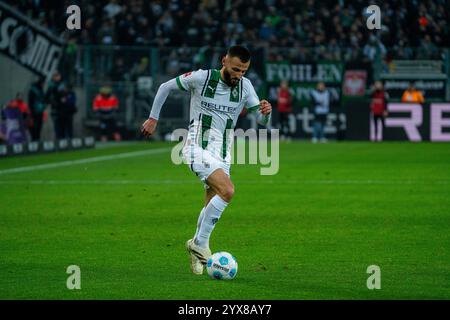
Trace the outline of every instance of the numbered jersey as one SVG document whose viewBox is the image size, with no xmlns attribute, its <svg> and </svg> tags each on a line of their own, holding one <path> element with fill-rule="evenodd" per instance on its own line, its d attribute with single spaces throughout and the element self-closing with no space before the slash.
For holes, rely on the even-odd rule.
<svg viewBox="0 0 450 320">
<path fill-rule="evenodd" d="M 208 151 L 216 158 L 227 163 L 231 162 L 230 151 L 233 140 L 232 131 L 226 129 L 234 129 L 237 120 L 243 108 L 247 108 L 250 112 L 258 109 L 259 105 L 259 99 L 251 83 L 247 78 L 243 77 L 235 87 L 228 86 L 221 78 L 220 71 L 215 69 L 205 70 L 200 70 L 189 72 L 177 77 L 176 80 L 179 89 L 190 92 L 191 96 L 190 105 L 190 122 L 186 148 L 192 147 L 196 145 Z"/>
</svg>

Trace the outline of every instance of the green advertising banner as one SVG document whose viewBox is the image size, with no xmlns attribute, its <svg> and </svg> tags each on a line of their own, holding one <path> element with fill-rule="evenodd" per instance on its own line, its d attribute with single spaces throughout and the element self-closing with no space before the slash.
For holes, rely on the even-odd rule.
<svg viewBox="0 0 450 320">
<path fill-rule="evenodd" d="M 327 116 L 325 131 L 328 138 L 342 139 L 346 128 L 346 116 L 341 107 L 341 103 L 343 76 L 345 67 L 343 63 L 335 62 L 317 62 L 305 63 L 271 62 L 265 64 L 265 79 L 268 99 L 272 102 L 276 109 L 277 103 L 277 91 L 282 80 L 288 81 L 290 91 L 294 99 L 293 104 L 293 113 L 289 115 L 289 130 L 292 136 L 300 138 L 310 138 L 313 130 L 313 126 L 314 114 L 312 108 L 311 92 L 316 88 L 318 82 L 324 82 L 330 94 L 330 111 Z M 277 112 L 275 112 L 273 121 L 276 127 L 279 127 L 279 121 Z"/>
<path fill-rule="evenodd" d="M 299 64 L 292 64 L 284 62 L 278 63 L 266 63 L 266 81 L 278 83 L 283 80 L 300 83 L 301 82 L 317 82 L 321 81 L 327 83 L 334 84 L 341 83 L 344 66 L 342 63 L 330 62 L 318 62 Z"/>
<path fill-rule="evenodd" d="M 266 63 L 265 77 L 267 86 L 267 95 L 270 100 L 276 101 L 277 97 L 277 90 L 281 81 L 285 80 L 289 82 L 290 91 L 294 98 L 294 108 L 311 106 L 311 92 L 316 86 L 318 82 L 324 82 L 330 93 L 331 99 L 331 103 L 337 107 L 340 103 L 344 68 L 344 64 L 335 62 L 317 62 L 297 64 L 293 64 L 285 62 L 279 62 L 275 63 Z"/>
</svg>

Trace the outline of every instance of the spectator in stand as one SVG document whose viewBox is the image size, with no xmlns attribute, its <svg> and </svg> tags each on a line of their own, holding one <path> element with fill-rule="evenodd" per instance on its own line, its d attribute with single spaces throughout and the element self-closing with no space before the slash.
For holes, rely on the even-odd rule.
<svg viewBox="0 0 450 320">
<path fill-rule="evenodd" d="M 119 107 L 119 101 L 116 96 L 112 94 L 111 87 L 105 86 L 100 89 L 100 93 L 95 96 L 93 103 L 93 109 L 97 116 L 100 122 L 101 137 L 101 141 L 107 141 L 112 134 L 114 141 L 121 141 L 121 136 L 118 130 L 116 122 L 116 113 Z"/>
<path fill-rule="evenodd" d="M 370 35 L 369 40 L 369 42 L 364 46 L 363 51 L 365 58 L 372 62 L 376 60 L 378 58 L 384 58 L 385 55 L 387 51 L 385 47 L 378 38 L 374 35 Z"/>
<path fill-rule="evenodd" d="M 316 144 L 319 140 L 322 142 L 326 142 L 325 133 L 325 129 L 327 117 L 329 111 L 330 97 L 329 93 L 326 89 L 326 86 L 322 81 L 317 84 L 316 90 L 313 90 L 311 94 L 313 105 L 314 118 L 313 125 L 313 135 L 312 142 Z"/>
<path fill-rule="evenodd" d="M 130 73 L 130 78 L 132 81 L 136 81 L 142 76 L 150 76 L 149 60 L 147 57 L 143 57 L 139 60 L 141 61 L 133 67 Z"/>
<path fill-rule="evenodd" d="M 17 129 L 23 137 L 23 141 L 28 140 L 26 136 L 26 131 L 31 129 L 31 119 L 30 110 L 27 104 L 23 99 L 23 95 L 20 91 L 16 94 L 16 98 L 10 101 L 6 105 L 6 109 L 10 110 L 5 110 L 4 115 L 6 119 L 6 115 L 10 116 L 14 116 L 16 112 L 12 112 L 14 108 L 16 110 L 20 113 L 16 120 L 19 125 Z"/>
<path fill-rule="evenodd" d="M 118 0 L 110 0 L 110 2 L 106 5 L 103 8 L 103 12 L 107 15 L 105 16 L 109 19 L 116 17 L 122 10 L 122 7 L 118 4 Z"/>
<path fill-rule="evenodd" d="M 417 59 L 433 59 L 437 60 L 440 59 L 439 54 L 439 50 L 435 43 L 433 43 L 429 34 L 426 34 L 421 42 L 419 49 L 418 47 Z"/>
<path fill-rule="evenodd" d="M 282 140 L 286 139 L 290 140 L 289 116 L 292 112 L 293 108 L 292 107 L 293 100 L 289 90 L 289 85 L 287 81 L 282 81 L 278 89 L 277 100 L 277 109 L 279 116 L 279 125 L 281 132 L 281 138 Z"/>
<path fill-rule="evenodd" d="M 32 84 L 28 96 L 28 101 L 31 117 L 32 126 L 30 130 L 32 141 L 39 141 L 44 120 L 46 119 L 46 115 L 45 110 L 47 105 L 45 96 L 44 87 L 45 80 L 43 77 L 38 80 Z"/>
<path fill-rule="evenodd" d="M 29 108 L 27 104 L 24 100 L 23 93 L 19 91 L 16 95 L 16 98 L 12 100 L 7 103 L 7 107 L 16 108 L 18 108 L 21 113 L 23 121 L 25 128 L 29 131 L 31 136 L 32 123 L 32 119 L 31 114 Z"/>
<path fill-rule="evenodd" d="M 120 56 L 115 59 L 115 61 L 114 65 L 110 73 L 110 79 L 115 82 L 119 82 L 126 81 L 128 77 L 128 73 L 129 69 L 126 65 L 125 67 L 124 59 Z"/>
<path fill-rule="evenodd" d="M 412 81 L 407 90 L 405 90 L 402 96 L 402 100 L 400 101 L 407 103 L 419 103 L 421 104 L 425 102 L 425 100 L 421 92 L 422 91 L 416 90 L 415 85 Z"/>
<path fill-rule="evenodd" d="M 23 143 L 27 142 L 26 128 L 23 116 L 25 116 L 17 103 L 13 103 L 9 102 L 1 111 L 1 120 L 0 133 L 1 139 L 6 141 L 6 143 L 11 144 Z"/>
<path fill-rule="evenodd" d="M 61 139 L 69 139 L 73 138 L 73 119 L 74 115 L 77 111 L 76 102 L 76 96 L 74 91 L 72 85 L 63 85 L 62 91 L 60 97 L 61 112 L 60 116 L 61 134 Z"/>
<path fill-rule="evenodd" d="M 64 54 L 60 65 L 62 70 L 64 70 L 64 73 L 68 82 L 72 83 L 76 81 L 76 75 L 78 71 L 77 62 L 77 57 L 79 49 L 76 41 L 77 41 L 74 35 L 70 35 L 66 46 L 64 50 Z"/>
<path fill-rule="evenodd" d="M 54 128 L 55 138 L 59 140 L 60 139 L 64 139 L 64 112 L 63 108 L 64 106 L 62 101 L 64 85 L 60 72 L 55 72 L 53 75 L 48 87 L 46 94 L 46 98 L 51 107 L 51 114 L 53 122 Z"/>
<path fill-rule="evenodd" d="M 371 98 L 370 111 L 371 109 L 372 126 L 374 129 L 374 134 L 372 137 L 372 130 L 371 133 L 371 140 L 382 141 L 382 135 L 384 128 L 385 123 L 385 119 L 388 114 L 387 108 L 387 104 L 389 97 L 388 93 L 384 90 L 383 85 L 381 81 L 376 81 L 372 89 L 370 94 Z"/>
<path fill-rule="evenodd" d="M 384 45 L 391 47 L 403 40 L 412 47 L 419 48 L 418 55 L 425 57 L 439 57 L 443 47 L 450 47 L 450 35 L 448 31 L 449 12 L 446 8 L 446 0 L 424 0 L 413 6 L 394 0 L 383 1 L 382 10 L 384 14 L 381 29 L 375 33 L 366 27 L 367 14 L 365 9 L 369 5 L 364 1 L 346 1 L 324 0 L 319 3 L 311 0 L 305 1 L 291 1 L 287 0 L 269 1 L 250 0 L 246 1 L 184 1 L 178 0 L 166 1 L 156 0 L 142 1 L 106 0 L 94 4 L 88 0 L 78 0 L 80 7 L 85 8 L 82 31 L 76 34 L 77 41 L 87 44 L 100 44 L 104 36 L 98 31 L 106 21 L 111 21 L 109 28 L 114 34 L 106 39 L 114 39 L 114 44 L 135 45 L 150 44 L 163 47 L 200 46 L 206 43 L 216 47 L 223 47 L 235 42 L 242 42 L 242 37 L 253 45 L 277 47 L 290 47 L 292 43 L 301 42 L 303 46 L 311 47 L 316 46 L 321 47 L 335 38 L 340 47 L 350 50 L 341 50 L 339 59 L 350 60 L 363 54 L 361 48 L 365 49 L 364 56 L 371 62 L 379 52 L 383 55 Z M 65 1 L 45 1 L 44 9 L 35 1 L 4 0 L 8 3 L 49 29 L 56 34 L 69 33 L 64 24 L 55 18 L 64 10 Z M 372 36 L 379 37 L 375 44 L 369 41 L 366 47 L 364 41 Z M 336 55 L 335 51 L 321 52 L 320 56 Z M 399 55 L 394 49 L 394 60 Z M 251 37 L 247 35 L 259 35 L 259 37 Z"/>
</svg>

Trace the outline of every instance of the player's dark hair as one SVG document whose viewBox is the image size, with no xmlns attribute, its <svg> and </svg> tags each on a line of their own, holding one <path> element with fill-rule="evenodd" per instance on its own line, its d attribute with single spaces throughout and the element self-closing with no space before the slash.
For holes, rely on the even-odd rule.
<svg viewBox="0 0 450 320">
<path fill-rule="evenodd" d="M 246 47 L 238 45 L 237 45 L 230 47 L 227 51 L 227 55 L 230 57 L 237 57 L 244 63 L 248 62 L 250 60 L 251 56 L 250 52 Z"/>
</svg>

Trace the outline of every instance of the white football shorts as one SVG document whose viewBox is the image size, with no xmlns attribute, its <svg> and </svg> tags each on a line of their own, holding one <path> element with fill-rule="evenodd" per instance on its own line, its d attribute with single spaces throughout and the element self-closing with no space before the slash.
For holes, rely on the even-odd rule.
<svg viewBox="0 0 450 320">
<path fill-rule="evenodd" d="M 210 151 L 203 149 L 199 145 L 190 146 L 186 146 L 182 149 L 182 153 L 183 159 L 188 165 L 191 171 L 195 173 L 204 184 L 205 189 L 209 188 L 206 181 L 209 176 L 217 169 L 223 169 L 228 176 L 230 176 L 230 164 L 225 163 L 223 160 L 218 159 L 218 157 L 213 155 Z"/>
</svg>

